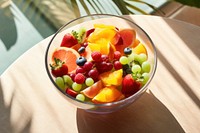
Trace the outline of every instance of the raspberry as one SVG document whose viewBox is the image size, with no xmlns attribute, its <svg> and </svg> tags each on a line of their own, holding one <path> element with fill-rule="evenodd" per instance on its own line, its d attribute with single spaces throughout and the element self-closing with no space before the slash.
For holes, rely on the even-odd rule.
<svg viewBox="0 0 200 133">
<path fill-rule="evenodd" d="M 93 52 L 91 55 L 92 59 L 95 61 L 101 61 L 101 53 L 99 52 Z"/>
<path fill-rule="evenodd" d="M 77 73 L 74 79 L 75 82 L 79 84 L 83 84 L 85 81 L 85 77 L 82 73 L 78 73 L 78 75 Z"/>
</svg>

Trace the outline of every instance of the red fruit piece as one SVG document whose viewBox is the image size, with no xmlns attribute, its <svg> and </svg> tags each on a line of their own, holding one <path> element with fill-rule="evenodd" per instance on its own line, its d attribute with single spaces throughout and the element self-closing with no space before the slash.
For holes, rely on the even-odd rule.
<svg viewBox="0 0 200 133">
<path fill-rule="evenodd" d="M 116 33 L 112 40 L 111 39 L 111 44 L 116 45 L 122 45 L 123 44 L 123 40 L 119 33 Z"/>
<path fill-rule="evenodd" d="M 65 34 L 63 38 L 60 46 L 63 47 L 71 47 L 77 44 L 78 42 L 78 41 L 74 36 L 69 33 L 68 33 L 66 34 Z"/>
<path fill-rule="evenodd" d="M 91 29 L 86 31 L 86 37 L 87 37 L 93 32 L 94 32 L 95 29 L 93 28 Z"/>
<path fill-rule="evenodd" d="M 64 65 L 64 61 L 63 63 L 60 59 L 54 58 L 54 63 L 50 65 L 51 68 L 51 72 L 54 77 L 62 77 L 64 75 L 68 74 L 68 67 L 65 63 Z"/>
<path fill-rule="evenodd" d="M 131 45 L 135 40 L 136 38 L 136 34 L 135 30 L 129 29 L 124 29 L 120 31 L 119 32 L 119 33 L 123 41 L 123 45 L 126 45 L 127 47 Z"/>
<path fill-rule="evenodd" d="M 89 78 L 90 77 L 95 81 L 97 81 L 99 76 L 99 72 L 95 69 L 90 70 L 88 73 Z"/>
<path fill-rule="evenodd" d="M 85 71 L 88 71 L 92 69 L 93 67 L 93 63 L 89 61 L 85 63 L 83 67 Z"/>
<path fill-rule="evenodd" d="M 77 73 L 74 79 L 75 82 L 79 84 L 83 84 L 85 81 L 85 77 L 82 73 L 78 73 L 78 75 Z"/>
<path fill-rule="evenodd" d="M 103 62 L 100 62 L 96 63 L 96 67 L 100 74 L 101 73 L 106 72 L 107 68 L 107 64 L 104 60 Z"/>
<path fill-rule="evenodd" d="M 114 59 L 119 60 L 121 56 L 121 53 L 119 51 L 115 51 L 114 54 Z"/>
<path fill-rule="evenodd" d="M 122 54 L 124 49 L 124 48 L 128 47 L 132 47 L 132 44 L 133 46 L 136 38 L 136 34 L 135 30 L 129 29 L 122 29 L 124 30 L 120 30 L 119 33 L 123 41 L 123 44 L 121 45 L 115 45 L 116 50 L 121 52 Z"/>
<path fill-rule="evenodd" d="M 107 65 L 107 67 L 106 71 L 111 71 L 113 67 L 113 64 L 109 62 L 105 64 Z"/>
<path fill-rule="evenodd" d="M 85 73 L 85 69 L 82 67 L 78 67 L 76 70 L 76 74 L 81 73 Z"/>
<path fill-rule="evenodd" d="M 101 53 L 99 52 L 93 52 L 91 55 L 92 59 L 95 61 L 101 61 Z"/>
<path fill-rule="evenodd" d="M 67 88 L 66 91 L 66 93 L 75 98 L 78 94 L 77 92 L 69 88 Z"/>
<path fill-rule="evenodd" d="M 101 55 L 101 61 L 109 62 L 107 61 L 109 61 L 109 59 L 108 55 L 103 55 L 105 54 Z"/>
<path fill-rule="evenodd" d="M 132 95 L 137 92 L 140 88 L 141 87 L 141 83 L 134 80 L 131 74 L 126 75 L 123 79 L 122 84 L 122 90 L 121 90 L 123 94 L 127 97 Z"/>
<path fill-rule="evenodd" d="M 113 65 L 114 65 L 115 70 L 118 70 L 122 68 L 122 64 L 118 61 L 115 61 Z"/>
<path fill-rule="evenodd" d="M 69 73 L 71 74 L 69 75 L 74 82 L 75 75 L 77 74 L 73 73 Z"/>
</svg>

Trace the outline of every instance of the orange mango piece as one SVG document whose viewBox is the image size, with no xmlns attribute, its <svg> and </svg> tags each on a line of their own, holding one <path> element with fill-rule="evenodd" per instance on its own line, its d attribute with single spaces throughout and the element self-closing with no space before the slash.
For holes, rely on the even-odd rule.
<svg viewBox="0 0 200 133">
<path fill-rule="evenodd" d="M 95 42 L 102 38 L 106 39 L 107 41 L 111 41 L 115 35 L 116 34 L 116 30 L 108 28 L 95 28 L 94 32 L 88 37 L 88 42 L 95 43 L 97 43 Z"/>
<path fill-rule="evenodd" d="M 147 55 L 147 51 L 145 46 L 143 45 L 145 44 L 139 43 L 134 49 L 133 47 L 133 52 L 137 54 L 139 54 L 143 53 Z"/>
<path fill-rule="evenodd" d="M 114 57 L 114 53 L 116 50 L 115 46 L 111 44 L 110 43 L 110 48 L 109 55 L 108 55 L 110 60 L 112 60 Z"/>
<path fill-rule="evenodd" d="M 140 45 L 140 40 L 139 39 L 135 39 L 134 43 L 131 45 L 134 49 L 139 43 Z"/>
<path fill-rule="evenodd" d="M 112 72 L 109 71 L 109 72 L 102 73 L 99 77 L 101 81 L 102 79 L 103 84 L 106 86 L 113 86 L 111 85 L 117 86 L 121 85 L 122 81 L 122 77 L 123 73 L 122 69 L 119 69 L 119 70 Z"/>
<path fill-rule="evenodd" d="M 115 86 L 109 86 L 104 88 L 91 100 L 95 103 L 104 103 L 113 102 L 119 100 L 123 98 L 123 95 L 118 89 L 117 90 Z"/>
<path fill-rule="evenodd" d="M 94 24 L 94 28 L 102 28 L 115 29 L 115 26 L 111 25 L 99 24 Z"/>
<path fill-rule="evenodd" d="M 105 40 L 107 39 L 102 38 L 98 40 L 97 39 L 95 43 L 88 43 L 88 45 L 90 48 L 92 52 L 97 51 L 101 53 L 101 54 L 105 54 L 108 55 L 110 51 L 110 45 L 109 41 Z"/>
</svg>

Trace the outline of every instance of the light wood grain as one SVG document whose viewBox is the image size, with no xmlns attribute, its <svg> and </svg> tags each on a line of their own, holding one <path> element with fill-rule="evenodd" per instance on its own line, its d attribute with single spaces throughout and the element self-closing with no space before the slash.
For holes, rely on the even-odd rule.
<svg viewBox="0 0 200 133">
<path fill-rule="evenodd" d="M 50 38 L 49 37 L 32 48 L 23 55 L 1 75 L 0 86 L 0 131 L 4 133 L 16 132 L 32 132 L 43 133 L 47 132 L 60 133 L 66 132 L 92 133 L 112 132 L 119 133 L 147 132 L 160 133 L 178 132 L 177 133 L 185 132 L 198 133 L 200 129 L 199 125 L 200 121 L 200 62 L 200 49 L 199 45 L 200 40 L 199 36 L 200 32 L 200 28 L 190 24 L 178 21 L 159 17 L 147 16 L 132 16 L 125 16 L 132 20 L 142 27 L 150 36 L 157 47 L 158 53 L 158 64 L 156 74 L 147 91 L 141 98 L 127 108 L 111 114 L 105 115 L 100 115 L 88 113 L 75 107 L 67 102 L 53 87 L 46 73 L 44 65 L 44 56 L 46 47 Z"/>
</svg>

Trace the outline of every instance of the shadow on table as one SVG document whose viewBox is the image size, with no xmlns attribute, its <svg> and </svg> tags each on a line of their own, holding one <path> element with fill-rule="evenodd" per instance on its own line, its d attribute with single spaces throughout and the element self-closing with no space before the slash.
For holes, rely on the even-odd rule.
<svg viewBox="0 0 200 133">
<path fill-rule="evenodd" d="M 15 121 L 18 125 L 19 124 L 21 128 L 20 129 L 15 127 L 14 128 L 14 124 L 11 122 L 12 116 L 11 118 L 12 114 L 11 111 L 13 111 L 11 107 L 11 106 L 15 106 L 13 105 L 13 101 L 15 94 L 13 91 L 11 98 L 12 97 L 10 101 L 10 104 L 9 105 L 5 105 L 5 103 L 4 98 L 5 100 L 1 87 L 2 89 L 1 83 L 0 81 L 0 132 L 3 133 L 10 133 L 14 132 L 25 133 L 29 133 L 30 131 L 31 123 L 31 119 L 26 120 L 26 125 L 20 125 L 21 122 L 22 124 L 23 122 L 23 115 L 25 114 L 21 113 L 19 118 L 17 122 Z"/>
<path fill-rule="evenodd" d="M 172 21 L 165 21 L 173 30 L 180 38 L 185 44 L 200 61 L 200 46 L 199 48 L 200 44 L 195 42 L 200 42 L 199 31 L 200 33 L 200 27 L 193 25 L 188 26 L 187 27 L 188 23 L 183 23 L 180 25 L 178 25 L 170 24 L 174 22 Z M 158 53 L 160 58 L 162 62 L 166 67 L 170 73 L 174 75 L 175 78 L 180 84 L 183 89 L 194 102 L 198 107 L 200 110 L 200 101 L 198 97 L 192 89 L 176 71 L 170 64 L 167 60 L 162 54 L 160 51 Z M 192 35 L 192 37 L 188 36 L 188 34 L 193 34 Z M 192 69 L 192 67 L 190 68 L 188 68 L 188 70 Z M 178 30 L 180 29 L 184 29 L 184 31 L 182 30 Z M 187 34 L 183 34 L 185 31 Z M 191 60 L 193 60 L 192 57 Z M 193 72 L 191 71 L 190 71 L 191 73 Z M 188 62 L 190 62 L 189 60 Z M 186 38 L 188 39 L 185 39 Z"/>
<path fill-rule="evenodd" d="M 82 110 L 81 109 L 77 110 L 77 126 L 79 133 L 94 133 L 92 132 L 99 133 L 105 132 L 126 133 L 130 133 L 137 132 L 142 133 L 146 132 L 161 133 L 165 133 L 174 132 L 183 133 L 184 131 L 175 118 L 170 112 L 153 94 L 145 93 L 141 98 L 134 103 L 128 107 L 119 111 L 109 114 L 105 115 L 101 115 L 89 113 Z"/>
</svg>

